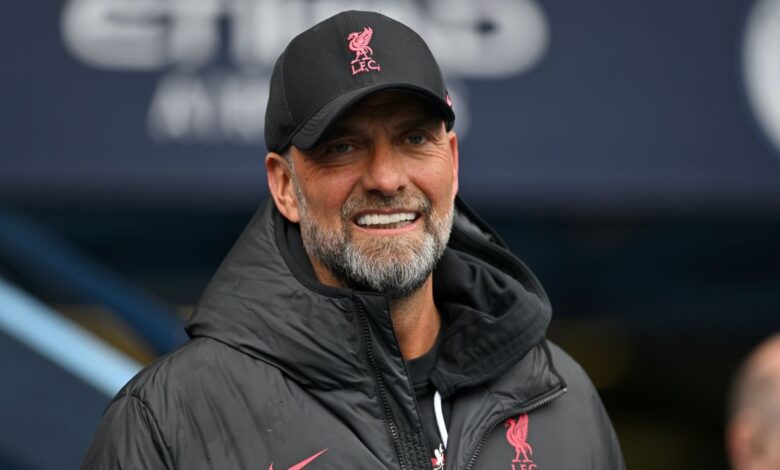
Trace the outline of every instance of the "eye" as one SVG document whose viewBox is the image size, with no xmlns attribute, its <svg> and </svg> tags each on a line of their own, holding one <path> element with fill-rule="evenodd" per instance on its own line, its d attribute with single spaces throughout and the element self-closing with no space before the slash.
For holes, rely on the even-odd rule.
<svg viewBox="0 0 780 470">
<path fill-rule="evenodd" d="M 345 143 L 341 142 L 343 143 L 337 143 L 333 145 L 329 148 L 332 153 L 341 154 L 346 153 L 353 149 L 351 144 Z"/>
<path fill-rule="evenodd" d="M 427 141 L 426 136 L 420 133 L 414 133 L 407 135 L 406 140 L 410 143 L 414 145 L 419 145 L 424 143 Z"/>
</svg>

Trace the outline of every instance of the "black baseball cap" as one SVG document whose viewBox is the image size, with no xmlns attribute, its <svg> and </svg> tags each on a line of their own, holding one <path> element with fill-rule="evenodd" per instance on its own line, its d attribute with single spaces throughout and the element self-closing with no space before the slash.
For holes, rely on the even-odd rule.
<svg viewBox="0 0 780 470">
<path fill-rule="evenodd" d="M 324 133 L 349 107 L 367 95 L 381 90 L 396 89 L 415 93 L 427 99 L 444 121 L 448 130 L 452 128 L 455 116 L 439 67 L 427 45 L 417 33 L 401 23 L 379 13 L 358 11 L 345 11 L 325 20 L 300 34 L 292 40 L 276 62 L 271 79 L 265 123 L 265 142 L 269 151 L 280 153 L 292 144 L 304 151 L 313 148 Z"/>
</svg>

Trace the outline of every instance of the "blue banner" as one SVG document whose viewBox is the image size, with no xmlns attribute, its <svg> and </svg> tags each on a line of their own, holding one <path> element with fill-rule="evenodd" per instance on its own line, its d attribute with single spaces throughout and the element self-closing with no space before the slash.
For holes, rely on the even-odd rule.
<svg viewBox="0 0 780 470">
<path fill-rule="evenodd" d="M 453 98 L 461 147 L 461 194 L 475 205 L 530 211 L 753 211 L 776 213 L 780 208 L 780 27 L 780 0 L 738 0 L 545 2 L 540 0 L 316 1 L 294 0 L 33 0 L 3 3 L 1 52 L 5 67 L 0 79 L 2 137 L 0 141 L 0 199 L 13 204 L 55 206 L 61 204 L 189 208 L 251 207 L 265 195 L 263 124 L 270 69 L 286 43 L 302 30 L 342 9 L 375 9 L 409 24 L 427 40 L 443 68 Z"/>
</svg>

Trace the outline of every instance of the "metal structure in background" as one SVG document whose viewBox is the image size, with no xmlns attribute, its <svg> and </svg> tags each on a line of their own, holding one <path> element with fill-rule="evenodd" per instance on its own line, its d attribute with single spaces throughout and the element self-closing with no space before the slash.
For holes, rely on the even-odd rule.
<svg viewBox="0 0 780 470">
<path fill-rule="evenodd" d="M 0 329 L 32 350 L 103 393 L 107 397 L 111 397 L 119 391 L 123 385 L 141 369 L 141 365 L 106 344 L 16 287 L 0 278 Z M 7 413 L 4 413 L 5 419 L 9 419 Z"/>
<path fill-rule="evenodd" d="M 27 293 L 0 278 L 0 375 L 6 378 L 0 394 L 0 469 L 15 470 L 77 468 L 107 402 L 142 366 L 81 328 Z M 82 303 L 103 305 L 116 314 L 160 355 L 183 342 L 185 337 L 181 321 L 175 313 L 161 303 L 60 239 L 24 217 L 6 210 L 0 210 L 0 266 L 21 276 L 34 278 L 37 284 L 68 292 L 69 297 Z"/>
<path fill-rule="evenodd" d="M 144 339 L 159 354 L 163 354 L 186 341 L 181 319 L 173 310 L 123 279 L 117 274 L 84 255 L 71 246 L 24 217 L 6 210 L 0 210 L 0 259 L 20 272 L 24 273 L 41 283 L 66 291 L 74 298 L 86 304 L 103 305 L 118 315 Z"/>
</svg>

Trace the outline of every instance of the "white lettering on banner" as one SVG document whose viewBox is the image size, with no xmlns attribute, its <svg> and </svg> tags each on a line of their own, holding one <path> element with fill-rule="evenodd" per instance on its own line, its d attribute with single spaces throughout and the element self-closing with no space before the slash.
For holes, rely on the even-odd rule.
<svg viewBox="0 0 780 470">
<path fill-rule="evenodd" d="M 780 153 L 780 53 L 780 0 L 757 0 L 752 7 L 745 24 L 742 62 L 744 82 L 748 101 L 758 123 L 772 145 Z"/>
<path fill-rule="evenodd" d="M 80 60 L 93 67 L 115 70 L 155 70 L 174 65 L 185 68 L 195 68 L 207 64 L 219 47 L 217 21 L 220 10 L 219 0 L 72 0 L 64 7 L 62 19 L 62 33 L 66 47 Z"/>
<path fill-rule="evenodd" d="M 157 87 L 148 115 L 149 130 L 153 137 L 160 141 L 170 140 L 191 141 L 189 140 L 211 141 L 215 140 L 215 133 L 214 118 L 216 106 L 213 99 L 205 85 L 198 76 L 171 74 L 163 78 Z"/>
<path fill-rule="evenodd" d="M 367 0 L 68 0 L 63 7 L 61 28 L 64 44 L 75 58 L 94 68 L 118 71 L 166 71 L 155 92 L 147 114 L 149 132 L 156 140 L 190 142 L 231 142 L 254 144 L 262 141 L 263 117 L 270 73 L 276 59 L 290 39 L 306 28 L 340 11 L 351 9 L 362 9 L 379 11 L 408 25 L 423 36 L 442 67 L 450 88 L 459 88 L 457 81 L 462 78 L 505 78 L 523 73 L 535 66 L 543 56 L 548 44 L 548 29 L 546 19 L 536 0 L 495 0 L 480 2 L 465 0 L 389 1 Z M 467 131 L 468 107 L 463 91 L 452 93 L 458 115 L 456 127 L 462 135 Z M 230 70 L 217 63 L 222 50 L 227 52 Z M 222 25 L 226 25 L 226 44 L 222 44 Z M 224 67 L 219 73 L 209 73 L 211 67 Z M 254 119 L 250 125 L 243 119 Z"/>
<path fill-rule="evenodd" d="M 161 20 L 166 12 L 161 2 L 141 1 L 135 3 L 101 0 L 78 0 L 68 2 L 63 9 L 61 29 L 65 46 L 76 58 L 93 67 L 109 69 L 157 69 L 166 65 L 164 36 L 166 32 Z"/>
<path fill-rule="evenodd" d="M 225 141 L 253 144 L 263 140 L 265 105 L 268 98 L 268 79 L 230 74 L 211 73 L 205 80 L 196 75 L 172 73 L 165 76 L 159 84 L 153 97 L 147 120 L 151 136 L 157 141 L 206 142 L 216 142 Z"/>
</svg>

